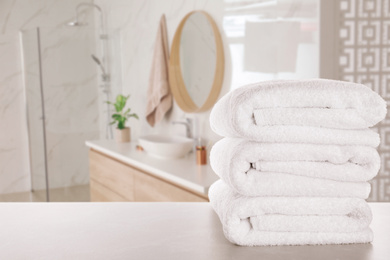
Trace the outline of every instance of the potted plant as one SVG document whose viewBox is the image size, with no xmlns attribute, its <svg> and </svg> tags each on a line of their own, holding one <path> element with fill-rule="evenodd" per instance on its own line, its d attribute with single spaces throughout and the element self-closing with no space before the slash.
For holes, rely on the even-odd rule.
<svg viewBox="0 0 390 260">
<path fill-rule="evenodd" d="M 116 140 L 118 143 L 125 142 L 130 142 L 131 138 L 130 137 L 130 128 L 125 126 L 126 121 L 130 118 L 133 117 L 137 119 L 139 119 L 138 115 L 134 113 L 130 114 L 131 109 L 129 107 L 125 112 L 124 110 L 126 103 L 130 96 L 124 96 L 120 94 L 116 97 L 116 102 L 114 103 L 107 101 L 107 103 L 113 105 L 115 108 L 116 113 L 112 114 L 112 118 L 114 121 L 110 123 L 112 125 L 116 123 L 117 123 L 116 134 Z"/>
</svg>

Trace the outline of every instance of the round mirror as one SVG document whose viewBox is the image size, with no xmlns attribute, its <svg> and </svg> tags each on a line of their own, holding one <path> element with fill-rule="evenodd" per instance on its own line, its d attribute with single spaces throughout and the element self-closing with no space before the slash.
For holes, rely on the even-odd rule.
<svg viewBox="0 0 390 260">
<path fill-rule="evenodd" d="M 172 44 L 169 68 L 169 78 L 172 92 L 177 103 L 186 112 L 201 112 L 210 109 L 214 104 L 219 94 L 222 84 L 224 68 L 224 59 L 222 41 L 217 26 L 211 17 L 203 11 L 195 11 L 186 15 L 181 22 L 175 34 Z"/>
</svg>

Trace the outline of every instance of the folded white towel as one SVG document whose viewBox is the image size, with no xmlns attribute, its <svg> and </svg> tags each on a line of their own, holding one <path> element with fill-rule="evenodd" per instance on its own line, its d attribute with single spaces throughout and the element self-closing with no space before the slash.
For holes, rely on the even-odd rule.
<svg viewBox="0 0 390 260">
<path fill-rule="evenodd" d="M 380 159 L 378 153 L 374 148 L 366 146 L 349 146 L 327 145 L 280 143 L 262 143 L 236 138 L 224 138 L 214 145 L 210 153 L 210 165 L 217 175 L 236 191 L 246 196 L 309 196 L 332 197 L 355 197 L 364 199 L 368 197 L 370 190 L 369 180 L 377 175 L 380 165 Z"/>
<path fill-rule="evenodd" d="M 380 158 L 376 149 L 366 146 L 350 146 L 328 145 L 302 144 L 280 143 L 263 143 L 237 138 L 223 138 L 214 145 L 211 151 L 211 165 L 215 171 L 228 173 L 229 176 L 238 173 L 243 174 L 251 168 L 257 170 L 260 174 L 264 172 L 284 173 L 309 177 L 342 181 L 347 181 L 358 182 L 370 180 L 376 176 L 380 167 Z"/>
<path fill-rule="evenodd" d="M 375 125 L 386 116 L 386 102 L 375 92 L 363 85 L 353 83 L 320 79 L 310 79 L 312 80 L 269 81 L 241 87 L 229 93 L 219 100 L 212 110 L 210 117 L 211 128 L 219 135 L 229 137 L 241 137 L 264 142 L 297 142 L 335 144 L 348 144 L 367 145 L 375 147 L 379 144 L 379 136 L 365 128 Z"/>
<path fill-rule="evenodd" d="M 369 227 L 372 217 L 369 206 L 364 200 L 355 198 L 311 198 L 299 197 L 295 198 L 283 197 L 246 197 L 233 192 L 226 184 L 219 180 L 210 187 L 209 196 L 211 204 L 221 220 L 224 233 L 227 239 L 233 243 L 246 246 L 265 245 L 294 245 L 317 244 L 334 244 L 367 243 L 372 241 L 373 235 Z"/>
</svg>

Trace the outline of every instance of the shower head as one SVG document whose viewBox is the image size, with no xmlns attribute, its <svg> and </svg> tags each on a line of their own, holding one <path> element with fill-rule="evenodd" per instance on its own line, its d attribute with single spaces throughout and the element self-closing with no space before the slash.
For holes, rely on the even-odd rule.
<svg viewBox="0 0 390 260">
<path fill-rule="evenodd" d="M 98 59 L 95 55 L 91 54 L 92 59 L 94 60 L 96 64 L 99 64 L 97 65 L 101 68 L 103 75 L 103 77 L 107 76 L 106 72 L 99 58 Z"/>
<path fill-rule="evenodd" d="M 76 20 L 68 23 L 66 24 L 69 26 L 75 26 L 73 27 L 80 26 L 85 26 L 88 24 L 86 23 L 82 23 Z"/>
<path fill-rule="evenodd" d="M 99 65 L 101 65 L 101 62 L 100 61 L 95 55 L 91 54 L 92 59 Z"/>
<path fill-rule="evenodd" d="M 81 3 L 76 7 L 75 12 L 75 16 L 74 20 L 66 24 L 69 26 L 75 27 L 78 26 L 84 26 L 89 24 L 84 22 L 79 22 L 79 18 L 81 13 L 80 10 L 83 7 L 90 7 L 94 8 L 98 10 L 100 14 L 100 20 L 102 31 L 104 31 L 103 13 L 101 8 L 97 5 L 92 3 Z"/>
</svg>

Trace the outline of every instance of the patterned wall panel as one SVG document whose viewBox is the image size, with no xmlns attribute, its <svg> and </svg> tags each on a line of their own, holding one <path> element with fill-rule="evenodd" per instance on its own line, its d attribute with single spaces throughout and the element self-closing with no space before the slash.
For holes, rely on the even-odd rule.
<svg viewBox="0 0 390 260">
<path fill-rule="evenodd" d="M 390 104 L 390 0 L 338 0 L 337 10 L 340 15 L 338 18 L 339 45 L 337 46 L 339 55 L 338 59 L 339 75 L 339 79 L 361 83 L 367 85 L 378 93 Z M 381 137 L 381 144 L 378 150 L 381 156 L 382 163 L 380 171 L 378 175 L 372 182 L 372 190 L 369 201 L 390 201 L 390 112 L 386 119 L 378 125 L 374 130 L 379 132 Z"/>
</svg>

